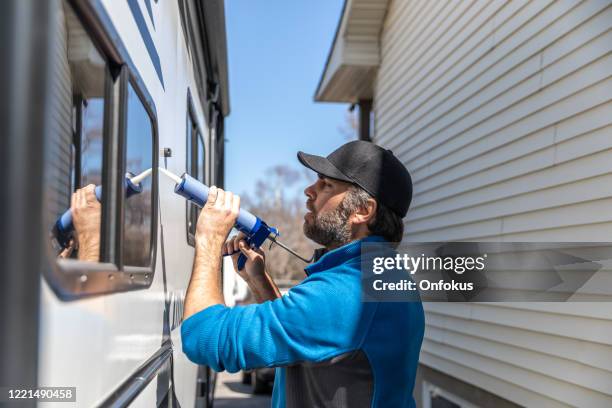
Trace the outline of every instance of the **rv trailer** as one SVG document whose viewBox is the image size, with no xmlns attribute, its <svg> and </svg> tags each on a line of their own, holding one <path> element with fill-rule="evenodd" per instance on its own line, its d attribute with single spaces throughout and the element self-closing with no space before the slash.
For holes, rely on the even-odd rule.
<svg viewBox="0 0 612 408">
<path fill-rule="evenodd" d="M 189 362 L 181 350 L 180 328 L 184 297 L 192 266 L 195 225 L 199 210 L 174 193 L 172 181 L 158 177 L 158 165 L 178 174 L 186 172 L 204 183 L 223 186 L 224 119 L 229 113 L 224 1 L 90 0 L 55 0 L 42 2 L 9 0 L 0 5 L 3 95 L 1 105 L 3 144 L 0 167 L 7 180 L 2 196 L 1 294 L 1 385 L 12 388 L 71 387 L 76 406 L 212 406 L 215 373 Z M 70 206 L 72 192 L 89 184 L 100 186 L 101 222 L 98 253 L 88 258 L 72 241 L 59 240 L 56 221 Z M 139 193 L 129 197 L 125 193 L 126 178 L 152 168 L 152 175 L 139 184 Z M 36 405 L 32 399 L 19 406 Z"/>
</svg>

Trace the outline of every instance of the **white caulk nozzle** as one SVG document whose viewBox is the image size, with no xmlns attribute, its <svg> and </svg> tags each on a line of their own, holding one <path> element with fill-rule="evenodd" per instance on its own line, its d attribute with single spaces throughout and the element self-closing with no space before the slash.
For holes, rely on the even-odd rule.
<svg viewBox="0 0 612 408">
<path fill-rule="evenodd" d="M 139 183 L 147 177 L 151 175 L 152 171 L 152 169 L 151 168 L 144 171 L 138 175 L 135 176 L 131 178 L 130 177 L 130 181 L 135 184 L 137 184 Z"/>
<path fill-rule="evenodd" d="M 171 179 L 177 184 L 181 183 L 182 179 L 178 176 L 171 172 L 165 169 L 166 168 L 159 167 L 159 169 L 162 173 Z"/>
</svg>

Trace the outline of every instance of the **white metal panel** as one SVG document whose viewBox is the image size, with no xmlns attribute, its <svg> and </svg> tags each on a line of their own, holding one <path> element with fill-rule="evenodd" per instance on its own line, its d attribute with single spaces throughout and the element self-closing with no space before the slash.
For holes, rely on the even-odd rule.
<svg viewBox="0 0 612 408">
<path fill-rule="evenodd" d="M 159 181 L 159 222 L 155 276 L 150 288 L 140 291 L 120 293 L 69 302 L 61 302 L 43 281 L 41 297 L 41 311 L 39 384 L 46 386 L 77 386 L 77 406 L 89 407 L 101 402 L 162 346 L 166 300 L 171 313 L 177 307 L 176 302 L 182 302 L 191 271 L 194 250 L 186 244 L 185 201 L 173 193 L 173 183 L 162 177 Z M 208 131 L 197 88 L 191 58 L 187 51 L 182 32 L 177 2 L 155 2 L 152 8 L 156 27 L 151 23 L 143 1 L 139 3 L 159 55 L 165 82 L 165 90 L 161 85 L 127 3 L 105 0 L 103 4 L 156 105 L 158 118 L 159 148 L 171 147 L 173 154 L 168 160 L 168 169 L 178 174 L 185 172 L 186 142 L 187 88 L 191 91 L 197 120 L 205 135 Z M 180 328 L 175 328 L 170 334 L 173 345 L 173 359 L 176 394 L 181 406 L 194 406 L 197 366 L 186 359 L 181 349 Z M 156 378 L 140 393 L 133 406 L 152 407 L 157 403 L 157 381 Z M 162 246 L 166 269 L 166 280 L 163 275 Z M 206 152 L 212 151 L 205 137 Z M 160 157 L 160 166 L 165 163 Z"/>
<path fill-rule="evenodd" d="M 486 240 L 491 241 L 609 241 L 612 228 L 612 5 L 607 0 L 573 1 L 425 2 L 396 0 L 391 2 L 381 36 L 381 62 L 375 84 L 375 142 L 393 150 L 413 174 L 415 196 L 406 220 L 406 241 Z M 427 330 L 420 362 L 525 406 L 612 406 L 612 303 L 506 303 L 456 304 L 426 303 Z M 607 280 L 607 265 L 600 277 Z"/>
</svg>

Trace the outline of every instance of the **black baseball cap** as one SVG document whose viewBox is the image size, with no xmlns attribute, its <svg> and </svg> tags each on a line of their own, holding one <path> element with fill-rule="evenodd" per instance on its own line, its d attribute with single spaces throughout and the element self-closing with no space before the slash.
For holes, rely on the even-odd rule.
<svg viewBox="0 0 612 408">
<path fill-rule="evenodd" d="M 412 182 L 410 174 L 406 168 L 391 150 L 385 149 L 373 143 L 365 141 L 352 141 L 341 146 L 326 157 L 308 154 L 301 151 L 297 153 L 298 160 L 305 166 L 322 175 L 331 178 L 354 184 L 362 188 L 381 203 L 403 218 L 407 213 L 412 197 Z"/>
</svg>

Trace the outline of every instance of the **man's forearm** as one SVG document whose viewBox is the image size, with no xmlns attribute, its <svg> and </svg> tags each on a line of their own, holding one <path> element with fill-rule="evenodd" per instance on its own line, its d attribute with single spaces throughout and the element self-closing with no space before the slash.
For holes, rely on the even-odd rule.
<svg viewBox="0 0 612 408">
<path fill-rule="evenodd" d="M 255 278 L 251 278 L 247 280 L 247 284 L 255 296 L 257 303 L 262 303 L 268 300 L 273 300 L 277 298 L 281 297 L 280 291 L 268 273 L 265 271 L 263 275 Z"/>
<path fill-rule="evenodd" d="M 99 234 L 98 229 L 97 236 L 93 237 L 84 237 L 82 233 L 79 238 L 80 240 L 78 252 L 78 260 L 97 262 L 99 261 L 100 243 Z"/>
<path fill-rule="evenodd" d="M 217 242 L 214 240 L 204 239 L 196 244 L 196 251 L 191 279 L 186 293 L 183 319 L 185 320 L 191 316 L 215 304 L 225 304 L 223 295 L 221 273 L 222 257 L 221 253 L 223 244 L 223 241 Z"/>
</svg>

